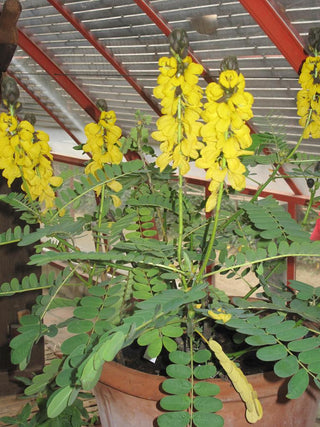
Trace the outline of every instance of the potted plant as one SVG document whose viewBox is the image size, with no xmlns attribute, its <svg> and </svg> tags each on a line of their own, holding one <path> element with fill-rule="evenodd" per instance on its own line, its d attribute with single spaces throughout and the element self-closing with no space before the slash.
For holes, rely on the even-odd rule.
<svg viewBox="0 0 320 427">
<path fill-rule="evenodd" d="M 243 413 L 236 409 L 237 426 L 265 422 L 275 410 L 273 406 L 264 414 L 260 400 L 261 386 L 254 390 L 255 376 L 245 375 L 241 369 L 257 360 L 263 368 L 276 373 L 263 375 L 265 384 L 274 383 L 276 375 L 288 401 L 304 395 L 311 396 L 311 420 L 317 405 L 319 381 L 319 288 L 293 280 L 289 285 L 275 280 L 274 273 L 288 256 L 319 256 L 320 246 L 273 198 L 260 199 L 259 195 L 270 182 L 278 178 L 282 166 L 287 163 L 293 164 L 290 175 L 313 179 L 310 207 L 317 201 L 315 191 L 319 186 L 319 172 L 313 170 L 315 159 L 297 151 L 303 138 L 320 136 L 318 96 L 316 92 L 319 66 L 317 29 L 309 32 L 313 55 L 305 61 L 300 78 L 302 89 L 298 95 L 298 110 L 304 134 L 293 149 L 280 137 L 271 134 L 251 135 L 247 122 L 252 116 L 253 97 L 245 90 L 245 78 L 239 71 L 235 57 L 222 61 L 219 81 L 208 85 L 204 94 L 197 81 L 203 69 L 187 56 L 188 41 L 184 31 L 178 29 L 169 36 L 171 56 L 159 59 L 160 73 L 154 95 L 160 100 L 163 112 L 151 137 L 160 143 L 161 155 L 155 156 L 147 129 L 149 119 L 138 112 L 136 126 L 127 137 L 121 137 L 121 130 L 116 124 L 116 114 L 99 101 L 101 116 L 99 122 L 86 125 L 87 142 L 80 148 L 90 156 L 83 175 L 73 178 L 73 185 L 65 184 L 53 172 L 47 134 L 37 131 L 27 119 L 18 123 L 15 114 L 17 97 L 2 91 L 8 112 L 0 115 L 0 166 L 9 185 L 16 178 L 22 178 L 24 195 L 13 193 L 0 198 L 21 212 L 21 218 L 29 224 L 40 223 L 41 227 L 32 232 L 29 226 L 8 231 L 0 236 L 1 244 L 35 245 L 36 253 L 30 257 L 30 265 L 44 266 L 54 262 L 62 263 L 64 269 L 58 274 L 29 275 L 20 282 L 14 278 L 1 286 L 0 296 L 5 297 L 32 289 L 44 289 L 30 313 L 21 318 L 20 334 L 11 341 L 12 361 L 22 369 L 27 366 L 33 345 L 42 337 L 55 335 L 59 328 L 66 327 L 73 335 L 62 343 L 61 355 L 31 379 L 25 391 L 28 396 L 37 395 L 39 410 L 31 419 L 29 405 L 18 418 L 21 426 L 85 425 L 83 408 L 79 399 L 83 390 L 99 390 L 99 378 L 115 376 L 110 372 L 115 359 L 119 362 L 124 359 L 128 348 L 143 349 L 143 357 L 155 364 L 162 375 L 156 386 L 161 389 L 158 413 L 152 416 L 160 426 L 215 426 L 232 425 L 222 407 L 228 407 L 223 382 L 229 390 L 236 390 Z M 230 201 L 233 193 L 243 190 L 249 167 L 261 163 L 272 166 L 269 178 L 259 187 L 252 198 L 234 207 Z M 190 191 L 186 176 L 193 161 L 197 167 L 206 171 L 208 197 L 204 200 Z M 210 282 L 223 276 L 247 281 L 249 292 L 242 298 L 229 296 Z M 47 325 L 44 319 L 48 310 L 67 305 L 74 307 L 72 317 L 57 325 Z M 71 283 L 85 285 L 87 292 L 83 297 L 69 299 L 60 295 L 61 289 Z M 94 250 L 81 249 L 81 238 L 85 235 L 94 241 Z M 96 203 L 92 210 L 81 208 L 89 193 L 94 195 Z M 128 410 L 122 409 L 129 417 L 131 425 L 145 425 Z M 130 380 L 131 369 L 124 378 L 136 388 L 146 379 Z M 121 425 L 105 416 L 103 425 Z M 253 284 L 246 279 L 250 271 L 256 277 Z M 270 148 L 267 155 L 261 151 L 266 147 Z M 109 394 L 108 407 L 114 398 Z M 256 290 L 259 299 L 251 297 Z M 117 372 L 115 382 L 121 382 Z"/>
</svg>

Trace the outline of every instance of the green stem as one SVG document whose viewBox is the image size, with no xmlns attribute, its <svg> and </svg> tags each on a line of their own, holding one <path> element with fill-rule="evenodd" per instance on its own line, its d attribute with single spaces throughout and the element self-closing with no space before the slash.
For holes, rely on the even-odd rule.
<svg viewBox="0 0 320 427">
<path fill-rule="evenodd" d="M 179 219 L 179 226 L 178 245 L 178 249 L 177 247 L 178 255 L 178 261 L 181 268 L 182 256 L 183 236 L 183 178 L 180 172 L 179 174 L 179 180 L 178 199 Z"/>
<path fill-rule="evenodd" d="M 183 177 L 179 168 L 179 176 L 178 185 L 179 183 L 178 192 L 178 202 L 179 224 L 178 244 L 177 253 L 178 261 L 181 268 L 182 261 L 182 257 L 183 235 Z M 181 96 L 182 95 L 178 96 L 177 117 L 178 121 L 177 138 L 177 144 L 179 147 L 182 137 L 182 103 Z"/>
<path fill-rule="evenodd" d="M 105 184 L 103 184 L 101 189 L 100 200 L 99 208 L 98 213 L 98 221 L 97 221 L 99 229 L 101 228 L 103 212 L 105 195 Z M 92 281 L 96 271 L 96 263 L 94 263 L 91 270 L 89 276 L 88 281 L 92 286 Z M 97 236 L 96 245 L 96 252 L 99 252 L 101 244 L 101 233 L 99 232 Z"/>
<path fill-rule="evenodd" d="M 147 178 L 147 183 L 150 190 L 152 194 L 155 194 L 155 192 L 153 184 L 151 175 L 148 169 L 148 163 L 144 154 L 141 143 L 142 139 L 142 134 L 143 124 L 137 126 L 137 143 L 138 153 L 143 162 L 143 169 L 145 170 Z M 158 207 L 155 208 L 160 225 L 163 241 L 167 242 L 167 235 L 163 217 L 162 217 L 160 208 Z"/>
<path fill-rule="evenodd" d="M 315 195 L 316 191 L 314 186 L 313 188 L 310 189 L 310 197 L 307 208 L 305 215 L 302 222 L 302 225 L 305 225 L 307 222 L 312 206 L 314 202 Z"/>
<path fill-rule="evenodd" d="M 190 395 L 191 403 L 189 408 L 190 414 L 190 426 L 194 425 L 193 424 L 193 410 L 194 390 L 194 365 L 193 354 L 194 350 L 193 345 L 193 336 L 192 334 L 189 338 L 190 352 L 191 357 L 190 364 L 192 374 L 191 377 L 190 381 L 191 383 L 191 388 Z"/>
<path fill-rule="evenodd" d="M 262 286 L 261 283 L 258 283 L 256 286 L 252 287 L 250 291 L 242 298 L 247 299 Z M 265 280 L 268 280 L 271 276 L 271 275 L 275 273 L 278 268 L 281 264 L 281 261 L 279 261 L 272 269 L 267 275 L 265 278 Z"/>
<path fill-rule="evenodd" d="M 224 185 L 224 184 L 223 180 L 220 184 L 220 186 L 218 195 L 214 221 L 212 234 L 211 234 L 209 242 L 206 251 L 201 267 L 197 276 L 197 280 L 199 280 L 204 272 L 207 266 L 211 254 L 215 239 L 217 229 L 222 200 Z"/>
</svg>

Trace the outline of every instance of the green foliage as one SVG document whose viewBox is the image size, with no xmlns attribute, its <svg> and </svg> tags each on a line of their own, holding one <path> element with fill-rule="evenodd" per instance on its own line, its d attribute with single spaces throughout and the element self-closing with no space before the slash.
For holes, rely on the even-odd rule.
<svg viewBox="0 0 320 427">
<path fill-rule="evenodd" d="M 30 227 L 27 223 L 22 229 L 20 226 L 16 226 L 13 230 L 9 229 L 5 232 L 0 234 L 0 246 L 9 244 L 17 242 L 18 242 L 23 239 L 22 238 L 30 233 Z"/>
<path fill-rule="evenodd" d="M 159 416 L 157 420 L 160 426 L 173 419 L 179 426 L 186 425 L 192 419 L 195 425 L 204 426 L 207 422 L 212 422 L 214 426 L 223 426 L 223 421 L 222 417 L 214 413 L 222 409 L 222 401 L 215 397 L 219 392 L 219 387 L 215 384 L 206 380 L 215 376 L 217 371 L 214 365 L 210 362 L 211 356 L 211 352 L 207 350 L 200 350 L 190 353 L 188 353 L 177 350 L 170 353 L 169 357 L 172 364 L 167 365 L 167 374 L 170 378 L 166 379 L 163 383 L 163 389 L 168 395 L 161 399 L 160 404 L 162 408 L 170 412 Z M 189 394 L 192 387 L 194 392 Z"/>
<path fill-rule="evenodd" d="M 22 318 L 19 333 L 11 342 L 12 362 L 24 369 L 28 364 L 33 345 L 46 336 L 54 337 L 60 328 L 66 327 L 71 335 L 61 345 L 62 358 L 53 361 L 27 385 L 25 394 L 38 397 L 39 412 L 32 417 L 28 404 L 18 417 L 6 421 L 25 426 L 55 427 L 88 425 L 88 416 L 81 402 L 81 390 L 91 390 L 97 383 L 104 363 L 115 359 L 120 352 L 134 342 L 145 348 L 145 357 L 151 359 L 168 354 L 170 362 L 166 369 L 168 377 L 161 386 L 167 395 L 159 402 L 165 412 L 157 419 L 159 426 L 222 426 L 220 390 L 215 380 L 221 367 L 232 377 L 232 369 L 242 375 L 231 360 L 250 350 L 262 362 L 272 363 L 274 371 L 280 378 L 288 378 L 288 399 L 298 398 L 307 388 L 311 380 L 320 385 L 319 349 L 320 289 L 295 280 L 287 287 L 272 280 L 272 275 L 289 256 L 318 257 L 320 252 L 320 242 L 310 242 L 308 234 L 272 196 L 260 200 L 256 194 L 250 202 L 231 203 L 229 190 L 218 200 L 215 215 L 203 215 L 203 194 L 182 179 L 177 179 L 169 166 L 161 174 L 155 163 L 146 161 L 145 154 L 152 157 L 154 153 L 148 142 L 148 118 L 138 111 L 137 125 L 123 141 L 123 153 L 137 152 L 142 159 L 105 166 L 89 176 L 79 174 L 68 184 L 58 190 L 55 207 L 42 214 L 38 205 L 19 194 L 1 195 L 0 200 L 22 213 L 22 218 L 30 224 L 41 222 L 41 227 L 17 227 L 0 234 L 0 245 L 35 246 L 28 265 L 44 266 L 56 261 L 64 266 L 59 274 L 32 274 L 21 279 L 13 278 L 0 286 L 0 297 L 37 289 L 45 290 L 37 298 L 30 314 Z M 289 148 L 283 137 L 265 133 L 253 137 L 254 156 L 245 156 L 244 164 L 273 164 L 275 177 L 280 166 L 287 157 Z M 247 296 L 230 299 L 227 294 L 211 285 L 207 279 L 220 275 L 245 281 L 249 284 Z M 217 328 L 234 334 L 234 340 L 245 349 L 237 353 L 226 354 L 214 340 Z M 44 320 L 49 310 L 66 306 L 74 308 L 69 318 L 57 325 L 45 325 Z M 295 174 L 305 177 L 310 171 L 310 158 L 291 155 Z M 61 295 L 62 288 L 71 284 L 86 285 L 85 295 L 72 299 Z M 235 388 L 253 404 L 254 393 L 246 388 L 246 382 L 242 379 Z M 261 291 L 261 300 L 249 299 L 255 290 Z M 83 238 L 90 241 L 90 250 L 81 249 Z M 249 283 L 248 272 L 254 272 L 256 283 Z M 97 203 L 87 209 L 89 197 Z M 217 345 L 217 351 L 210 351 L 213 340 Z M 269 154 L 263 154 L 263 148 L 269 148 Z M 320 178 L 320 173 L 313 171 L 316 179 Z"/>
</svg>

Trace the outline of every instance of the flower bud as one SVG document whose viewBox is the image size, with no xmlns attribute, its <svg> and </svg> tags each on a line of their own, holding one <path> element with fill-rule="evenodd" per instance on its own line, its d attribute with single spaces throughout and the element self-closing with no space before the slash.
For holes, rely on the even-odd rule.
<svg viewBox="0 0 320 427">
<path fill-rule="evenodd" d="M 187 55 L 189 43 L 187 34 L 186 34 L 185 30 L 181 29 L 177 29 L 177 30 L 172 31 L 168 37 L 171 51 L 172 50 L 178 55 L 182 58 L 185 58 Z"/>
<path fill-rule="evenodd" d="M 34 126 L 36 122 L 36 116 L 32 113 L 26 113 L 24 117 L 24 120 L 28 121 L 30 123 Z"/>
<path fill-rule="evenodd" d="M 16 82 L 13 78 L 6 76 L 5 76 L 2 81 L 1 86 L 1 92 L 2 100 L 3 100 L 5 104 L 14 105 L 17 103 L 20 94 L 18 86 Z"/>
<path fill-rule="evenodd" d="M 108 109 L 107 103 L 104 99 L 101 99 L 97 100 L 96 104 L 100 111 L 107 111 Z"/>
<path fill-rule="evenodd" d="M 310 28 L 308 36 L 308 42 L 309 48 L 311 52 L 320 52 L 320 27 L 313 27 L 315 28 Z"/>
<path fill-rule="evenodd" d="M 314 185 L 315 182 L 313 178 L 308 178 L 307 181 L 307 186 L 311 189 Z"/>
<path fill-rule="evenodd" d="M 220 65 L 221 72 L 223 71 L 230 70 L 234 70 L 238 72 L 239 72 L 239 68 L 237 58 L 234 56 L 229 56 L 224 58 Z"/>
</svg>

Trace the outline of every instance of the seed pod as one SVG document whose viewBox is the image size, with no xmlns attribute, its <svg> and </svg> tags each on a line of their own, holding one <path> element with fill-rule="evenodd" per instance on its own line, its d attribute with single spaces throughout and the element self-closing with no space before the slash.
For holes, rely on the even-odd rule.
<svg viewBox="0 0 320 427">
<path fill-rule="evenodd" d="M 313 178 L 308 178 L 307 181 L 307 186 L 311 189 L 314 185 L 315 182 Z"/>
</svg>

